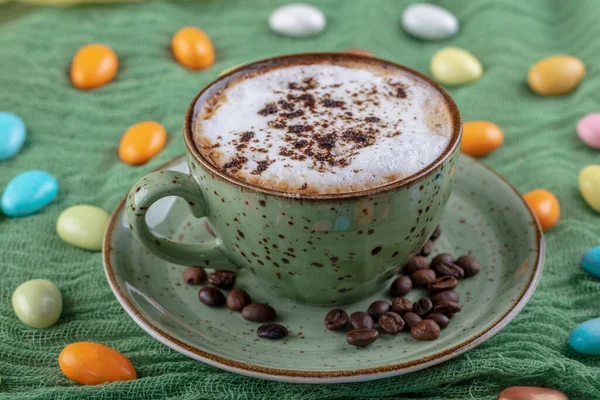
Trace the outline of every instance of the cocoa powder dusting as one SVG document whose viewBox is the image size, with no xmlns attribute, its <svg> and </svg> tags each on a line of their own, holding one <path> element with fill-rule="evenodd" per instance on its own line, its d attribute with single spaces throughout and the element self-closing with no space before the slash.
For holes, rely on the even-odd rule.
<svg viewBox="0 0 600 400">
<path fill-rule="evenodd" d="M 247 142 L 251 140 L 255 135 L 255 133 L 251 131 L 247 131 L 242 133 L 239 140 L 243 142 Z"/>
<path fill-rule="evenodd" d="M 248 160 L 246 157 L 240 156 L 238 155 L 229 162 L 223 165 L 222 170 L 229 173 L 234 173 L 239 171 Z"/>
<path fill-rule="evenodd" d="M 265 116 L 277 113 L 278 109 L 277 110 L 277 105 L 274 103 L 267 103 L 264 108 L 259 111 L 258 114 Z"/>
<path fill-rule="evenodd" d="M 345 108 L 349 100 L 352 109 L 358 114 L 366 108 L 373 109 L 378 103 L 374 97 L 379 93 L 376 86 L 366 84 L 357 92 L 348 93 L 347 100 L 333 99 L 326 89 L 330 87 L 339 87 L 340 85 L 321 86 L 315 77 L 308 77 L 299 81 L 289 82 L 287 86 L 291 92 L 273 92 L 281 97 L 273 102 L 265 103 L 257 113 L 267 119 L 267 126 L 274 132 L 267 132 L 267 138 L 271 135 L 281 135 L 287 144 L 279 150 L 278 155 L 295 160 L 312 159 L 314 169 L 321 172 L 327 172 L 331 166 L 343 167 L 349 165 L 356 150 L 374 144 L 379 135 L 394 136 L 402 133 L 394 126 L 389 126 L 376 115 L 365 117 L 355 117 L 353 112 Z M 224 172 L 236 174 L 249 160 L 243 155 L 250 150 L 254 153 L 268 153 L 272 145 L 253 140 L 256 134 L 252 131 L 240 132 L 236 140 L 231 142 L 238 151 L 237 155 L 221 168 Z M 388 81 L 388 91 L 381 93 L 403 99 L 407 97 L 407 87 L 402 83 Z M 250 174 L 261 175 L 273 161 L 267 159 L 256 162 L 257 166 Z M 304 190 L 309 186 L 305 183 L 298 190 Z M 315 116 L 322 116 L 318 122 L 314 124 Z M 311 115 L 311 125 L 306 122 Z"/>
<path fill-rule="evenodd" d="M 345 102 L 340 100 L 336 100 L 326 99 L 321 102 L 321 104 L 325 107 L 343 107 L 345 104 Z"/>
<path fill-rule="evenodd" d="M 257 163 L 257 167 L 250 173 L 254 175 L 258 175 L 262 174 L 263 170 L 264 172 L 272 162 L 272 161 L 267 160 L 265 161 L 258 161 Z"/>
</svg>

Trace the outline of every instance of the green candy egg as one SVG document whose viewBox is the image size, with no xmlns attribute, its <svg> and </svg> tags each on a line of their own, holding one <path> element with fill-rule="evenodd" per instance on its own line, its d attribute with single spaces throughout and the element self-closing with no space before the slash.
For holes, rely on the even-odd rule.
<svg viewBox="0 0 600 400">
<path fill-rule="evenodd" d="M 68 244 L 88 250 L 96 251 L 101 250 L 104 234 L 110 218 L 109 214 L 100 208 L 88 205 L 77 205 L 68 208 L 61 213 L 57 221 L 56 228 L 58 234 L 61 239 Z"/>
<path fill-rule="evenodd" d="M 12 303 L 13 309 L 17 317 L 25 324 L 34 328 L 47 328 L 55 324 L 61 315 L 62 309 L 62 297 L 60 291 L 51 281 L 43 279 L 35 279 L 22 283 L 14 292 L 12 298 Z"/>
</svg>

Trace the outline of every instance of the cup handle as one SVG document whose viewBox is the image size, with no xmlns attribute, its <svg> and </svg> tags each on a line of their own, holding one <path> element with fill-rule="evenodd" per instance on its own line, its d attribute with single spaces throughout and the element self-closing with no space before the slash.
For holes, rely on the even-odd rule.
<svg viewBox="0 0 600 400">
<path fill-rule="evenodd" d="M 156 235 L 151 231 L 146 222 L 146 214 L 151 205 L 160 199 L 169 196 L 177 196 L 186 200 L 194 217 L 199 218 L 207 215 L 206 204 L 198 185 L 190 175 L 174 171 L 158 171 L 146 175 L 135 184 L 128 194 L 126 205 L 127 217 L 133 234 L 141 244 L 147 248 L 151 253 L 167 261 L 181 265 L 198 266 L 224 270 L 234 270 L 235 266 L 228 259 L 223 251 L 221 240 L 217 237 L 213 240 L 199 244 L 182 244 Z"/>
</svg>

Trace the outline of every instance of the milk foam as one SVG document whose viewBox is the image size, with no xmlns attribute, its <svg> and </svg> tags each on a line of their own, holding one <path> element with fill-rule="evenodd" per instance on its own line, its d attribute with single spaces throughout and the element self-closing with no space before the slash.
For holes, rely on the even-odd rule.
<svg viewBox="0 0 600 400">
<path fill-rule="evenodd" d="M 300 193 L 343 193 L 377 187 L 416 173 L 431 164 L 448 146 L 452 130 L 450 115 L 442 95 L 431 85 L 410 73 L 398 70 L 384 72 L 363 67 L 312 64 L 290 66 L 269 70 L 261 74 L 232 83 L 219 97 L 218 103 L 202 109 L 195 128 L 195 140 L 198 147 L 221 171 L 238 178 L 267 188 Z"/>
</svg>

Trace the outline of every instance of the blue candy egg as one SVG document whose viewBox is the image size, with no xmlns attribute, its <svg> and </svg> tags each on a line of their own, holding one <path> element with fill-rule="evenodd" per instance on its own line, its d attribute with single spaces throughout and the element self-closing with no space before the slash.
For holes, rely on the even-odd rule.
<svg viewBox="0 0 600 400">
<path fill-rule="evenodd" d="M 15 155 L 20 150 L 24 143 L 26 136 L 26 128 L 24 122 L 16 115 L 9 112 L 0 112 L 0 160 L 5 160 Z"/>
<path fill-rule="evenodd" d="M 584 270 L 596 277 L 600 277 L 600 246 L 597 246 L 590 249 L 584 253 L 583 258 L 582 256 L 581 264 Z"/>
<path fill-rule="evenodd" d="M 53 176 L 46 172 L 37 170 L 32 170 L 20 174 L 14 177 L 8 184 L 4 190 L 0 199 L 0 208 L 5 215 L 12 217 L 18 217 L 30 215 L 35 213 L 50 203 L 56 196 L 58 192 L 58 182 Z"/>
<path fill-rule="evenodd" d="M 569 337 L 569 345 L 577 352 L 588 355 L 600 355 L 600 318 L 596 318 L 587 321 L 574 328 Z"/>
</svg>

